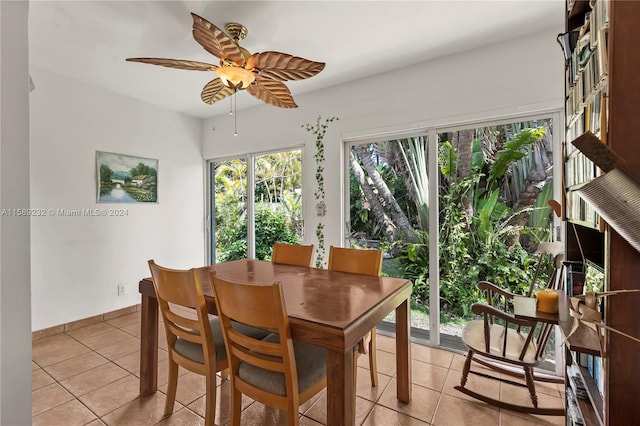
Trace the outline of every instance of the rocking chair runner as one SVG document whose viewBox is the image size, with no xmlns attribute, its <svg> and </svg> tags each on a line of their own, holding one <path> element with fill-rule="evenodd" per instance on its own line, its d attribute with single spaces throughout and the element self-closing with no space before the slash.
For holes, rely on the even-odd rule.
<svg viewBox="0 0 640 426">
<path fill-rule="evenodd" d="M 461 378 L 461 384 L 454 388 L 464 393 L 492 405 L 518 412 L 545 415 L 564 415 L 564 408 L 555 408 L 539 407 L 535 387 L 535 381 L 543 382 L 564 383 L 562 378 L 534 374 L 533 368 L 545 361 L 545 347 L 553 329 L 553 324 L 518 318 L 507 312 L 506 307 L 512 304 L 515 295 L 486 281 L 480 281 L 477 286 L 487 293 L 488 304 L 474 303 L 471 308 L 474 314 L 481 315 L 482 319 L 473 320 L 466 324 L 463 330 L 462 339 L 468 350 Z M 465 387 L 470 373 L 518 386 L 527 386 L 532 405 L 526 406 L 513 404 L 492 398 Z M 554 255 L 554 271 L 548 281 L 547 288 L 558 289 L 562 286 L 563 254 Z M 500 377 L 471 370 L 472 361 L 494 370 L 504 375 L 524 378 L 527 385 Z M 503 311 L 498 306 L 505 306 Z M 523 373 L 517 372 L 522 367 Z M 532 289 L 536 282 L 532 282 Z"/>
</svg>

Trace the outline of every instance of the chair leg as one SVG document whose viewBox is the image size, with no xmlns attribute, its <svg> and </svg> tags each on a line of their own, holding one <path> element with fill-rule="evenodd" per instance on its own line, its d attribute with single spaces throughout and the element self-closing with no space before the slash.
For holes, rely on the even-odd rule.
<svg viewBox="0 0 640 426">
<path fill-rule="evenodd" d="M 469 350 L 465 361 L 461 378 L 461 387 L 464 387 L 467 381 L 468 375 L 470 370 L 472 358 L 473 356 L 473 351 Z"/>
<path fill-rule="evenodd" d="M 172 414 L 174 406 L 176 394 L 177 387 L 178 371 L 178 365 L 171 357 L 169 354 L 168 365 L 168 383 L 166 400 L 165 405 L 164 415 L 168 415 Z"/>
<path fill-rule="evenodd" d="M 288 426 L 299 426 L 299 395 L 293 395 L 293 397 L 287 398 L 287 422 Z"/>
<path fill-rule="evenodd" d="M 233 380 L 232 378 L 231 401 L 231 424 L 234 426 L 240 426 L 241 422 L 242 396 L 242 393 L 234 388 L 233 387 Z"/>
<path fill-rule="evenodd" d="M 206 383 L 205 406 L 205 426 L 215 426 L 216 402 L 217 397 L 216 394 L 217 393 L 216 386 L 216 372 L 211 372 L 206 375 Z"/>
<path fill-rule="evenodd" d="M 377 369 L 376 344 L 376 330 L 374 327 L 371 331 L 369 346 L 369 357 L 370 371 L 371 383 L 372 387 L 377 387 L 378 381 Z"/>
<path fill-rule="evenodd" d="M 533 371 L 532 367 L 524 367 L 524 371 L 527 387 L 529 391 L 531 400 L 534 407 L 538 408 L 538 398 L 536 394 L 534 381 L 533 376 Z"/>
</svg>

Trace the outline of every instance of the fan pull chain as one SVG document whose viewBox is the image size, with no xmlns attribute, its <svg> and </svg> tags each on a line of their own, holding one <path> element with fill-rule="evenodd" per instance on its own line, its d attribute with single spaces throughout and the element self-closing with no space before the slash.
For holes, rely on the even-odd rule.
<svg viewBox="0 0 640 426">
<path fill-rule="evenodd" d="M 233 106 L 234 126 L 234 136 L 236 137 L 238 136 L 237 129 L 237 89 L 234 88 L 234 93 L 232 97 Z"/>
</svg>

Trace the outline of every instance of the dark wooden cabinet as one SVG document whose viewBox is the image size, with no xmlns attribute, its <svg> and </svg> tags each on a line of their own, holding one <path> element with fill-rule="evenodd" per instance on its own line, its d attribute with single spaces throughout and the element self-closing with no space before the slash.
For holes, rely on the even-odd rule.
<svg viewBox="0 0 640 426">
<path fill-rule="evenodd" d="M 588 259 L 605 267 L 607 290 L 640 289 L 640 253 L 612 228 L 604 223 L 583 204 L 576 205 L 577 198 L 573 191 L 597 175 L 598 170 L 571 147 L 571 141 L 583 131 L 593 130 L 621 160 L 625 170 L 635 181 L 640 182 L 640 1 L 616 0 L 576 1 L 567 2 L 567 31 L 578 30 L 589 19 L 592 33 L 592 55 L 597 54 L 600 62 L 595 69 L 601 71 L 598 76 L 584 77 L 585 67 L 575 75 L 573 67 L 588 53 L 578 50 L 585 47 L 586 40 L 578 41 L 573 54 L 583 56 L 567 60 L 567 104 L 566 113 L 567 135 L 565 143 L 565 171 L 566 259 L 578 262 Z M 640 424 L 640 368 L 638 364 L 640 343 L 609 331 L 605 341 L 606 355 L 603 359 L 603 383 L 600 391 L 593 387 L 588 391 L 601 393 L 602 407 L 585 407 L 595 410 L 585 417 L 585 424 L 628 425 Z M 633 336 L 640 337 L 640 293 L 605 297 L 604 309 L 606 324 Z M 605 103 L 600 102 L 601 114 L 594 114 L 598 90 Z M 567 353 L 569 357 L 579 354 L 569 343 Z M 598 7 L 603 7 L 609 20 L 602 22 L 602 15 L 592 15 L 603 11 Z M 568 364 L 579 361 L 569 359 Z M 601 122 L 594 123 L 594 117 Z M 568 379 L 567 387 L 572 385 Z"/>
<path fill-rule="evenodd" d="M 609 33 L 610 52 L 609 57 L 609 133 L 608 140 L 610 148 L 624 160 L 625 169 L 640 182 L 640 1 L 611 1 L 611 23 Z M 640 344 L 617 334 L 610 333 L 607 347 L 609 354 L 606 371 L 605 418 L 608 425 L 640 424 L 640 368 L 638 364 Z M 611 230 L 606 241 L 608 281 L 610 290 L 629 289 L 640 289 L 640 254 L 618 234 Z M 607 322 L 610 326 L 636 337 L 640 336 L 640 293 L 627 296 L 615 296 L 607 298 L 606 308 Z"/>
</svg>

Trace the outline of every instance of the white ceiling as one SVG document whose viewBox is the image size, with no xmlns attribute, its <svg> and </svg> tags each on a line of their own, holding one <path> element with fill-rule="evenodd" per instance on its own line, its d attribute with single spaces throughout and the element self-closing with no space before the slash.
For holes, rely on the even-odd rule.
<svg viewBox="0 0 640 426">
<path fill-rule="evenodd" d="M 229 101 L 206 106 L 200 99 L 201 88 L 216 75 L 206 72 L 180 70 L 124 61 L 129 57 L 153 57 L 195 60 L 216 64 L 217 60 L 196 43 L 191 34 L 192 20 L 190 12 L 198 14 L 223 29 L 227 22 L 238 22 L 248 27 L 248 37 L 240 44 L 252 53 L 273 50 L 327 63 L 325 70 L 310 79 L 286 82 L 294 96 L 404 66 L 553 28 L 562 28 L 564 0 L 386 1 L 47 1 L 31 0 L 29 16 L 30 62 L 34 65 L 160 106 L 196 117 L 205 118 L 227 113 Z M 238 110 L 262 103 L 247 93 L 240 93 L 237 102 Z"/>
</svg>

